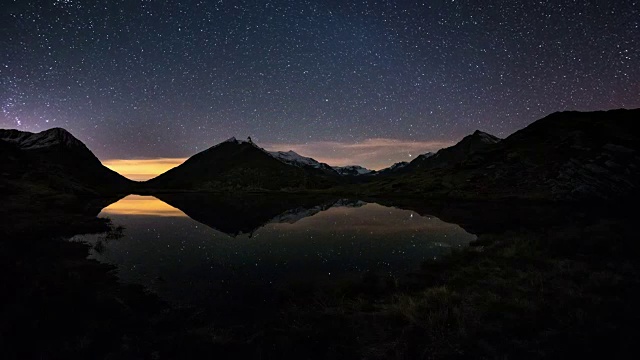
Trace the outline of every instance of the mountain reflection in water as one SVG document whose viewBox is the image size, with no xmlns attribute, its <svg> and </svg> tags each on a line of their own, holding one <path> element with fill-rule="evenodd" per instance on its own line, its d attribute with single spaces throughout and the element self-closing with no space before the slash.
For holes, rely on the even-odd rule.
<svg viewBox="0 0 640 360">
<path fill-rule="evenodd" d="M 415 212 L 363 201 L 326 198 L 250 196 L 230 198 L 198 194 L 163 194 L 157 198 L 149 196 L 129 196 L 103 209 L 100 216 L 108 216 L 116 226 L 124 226 L 123 237 L 106 242 L 105 235 L 81 235 L 71 239 L 95 245 L 90 257 L 118 266 L 118 276 L 125 282 L 142 284 L 169 301 L 201 307 L 222 307 L 230 311 L 236 306 L 244 309 L 271 302 L 277 292 L 287 288 L 291 283 L 312 282 L 326 283 L 370 272 L 393 276 L 404 274 L 418 268 L 423 261 L 446 254 L 453 248 L 465 246 L 476 237 L 455 224 L 447 223 L 433 216 L 422 216 Z"/>
<path fill-rule="evenodd" d="M 104 208 L 101 212 L 101 216 L 122 215 L 140 215 L 155 216 L 186 217 L 187 215 L 178 209 L 152 196 L 130 195 Z"/>
</svg>

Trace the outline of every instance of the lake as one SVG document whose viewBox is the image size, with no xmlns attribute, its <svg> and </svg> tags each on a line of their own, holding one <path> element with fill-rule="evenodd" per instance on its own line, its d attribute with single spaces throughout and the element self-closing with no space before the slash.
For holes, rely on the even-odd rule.
<svg viewBox="0 0 640 360">
<path fill-rule="evenodd" d="M 85 242 L 92 246 L 90 257 L 116 266 L 118 277 L 125 283 L 139 284 L 173 304 L 208 309 L 213 313 L 251 309 L 262 311 L 292 289 L 338 284 L 369 274 L 393 278 L 418 269 L 425 260 L 437 258 L 457 248 L 465 247 L 477 237 L 457 225 L 445 222 L 433 216 L 422 216 L 414 211 L 356 200 L 332 198 L 247 196 L 233 198 L 196 194 L 164 194 L 157 197 L 130 195 L 104 208 L 98 216 L 110 218 L 114 225 L 122 228 L 114 233 L 75 236 L 70 240 Z"/>
<path fill-rule="evenodd" d="M 635 214 L 621 207 L 500 202 L 456 202 L 397 197 L 339 199 L 332 195 L 207 195 L 191 193 L 90 199 L 70 207 L 6 216 L 2 257 L 5 319 L 3 337 L 5 344 L 19 344 L 21 353 L 38 352 L 38 356 L 12 356 L 8 358 L 46 357 L 57 352 L 84 355 L 70 357 L 163 358 L 237 357 L 242 358 L 364 358 L 373 351 L 381 358 L 394 357 L 398 343 L 407 344 L 405 358 L 421 358 L 433 346 L 455 357 L 469 344 L 466 354 L 523 347 L 534 358 L 540 346 L 549 355 L 569 337 L 563 353 L 586 348 L 609 331 L 613 335 L 600 348 L 622 354 L 637 336 L 639 259 Z M 474 346 L 466 334 L 488 334 Z M 457 249 L 455 257 L 446 255 Z"/>
</svg>

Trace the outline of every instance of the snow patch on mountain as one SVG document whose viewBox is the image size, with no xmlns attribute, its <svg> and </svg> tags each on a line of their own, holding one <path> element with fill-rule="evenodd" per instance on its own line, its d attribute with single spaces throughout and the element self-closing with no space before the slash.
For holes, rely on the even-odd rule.
<svg viewBox="0 0 640 360">
<path fill-rule="evenodd" d="M 472 134 L 476 137 L 479 138 L 480 141 L 486 144 L 494 144 L 499 143 L 500 139 L 494 136 L 484 132 L 477 130 Z"/>
<path fill-rule="evenodd" d="M 350 166 L 334 167 L 332 168 L 340 174 L 340 175 L 347 176 L 357 176 L 370 174 L 375 172 L 374 171 L 357 165 L 352 165 Z"/>
<path fill-rule="evenodd" d="M 391 171 L 397 170 L 402 168 L 406 167 L 409 163 L 405 161 L 401 162 L 399 162 L 395 163 L 388 168 L 387 169 Z"/>
<path fill-rule="evenodd" d="M 20 149 L 25 150 L 43 149 L 61 145 L 69 148 L 84 147 L 84 144 L 67 131 L 61 128 L 54 128 L 37 133 L 15 130 L 0 130 L 0 139 L 17 145 Z"/>
<path fill-rule="evenodd" d="M 310 167 L 322 170 L 328 174 L 335 174 L 335 170 L 330 166 L 324 163 L 318 161 L 312 158 L 303 156 L 291 150 L 287 151 L 267 151 L 268 154 L 284 163 L 295 166 L 300 167 Z"/>
<path fill-rule="evenodd" d="M 298 221 L 304 218 L 312 216 L 322 211 L 326 210 L 329 206 L 323 206 L 319 205 L 311 208 L 299 208 L 288 210 L 277 216 L 267 222 L 273 224 L 280 223 L 284 223 L 293 224 Z"/>
<path fill-rule="evenodd" d="M 323 168 L 322 163 L 319 162 L 312 158 L 302 156 L 291 150 L 286 152 L 284 151 L 273 151 L 267 152 L 272 156 L 277 159 L 289 164 L 297 166 L 310 166 L 316 168 Z"/>
<path fill-rule="evenodd" d="M 357 208 L 366 205 L 367 203 L 359 200 L 343 199 L 339 199 L 339 200 L 307 208 L 302 207 L 288 210 L 278 215 L 267 222 L 268 223 L 287 223 L 292 224 L 304 218 L 310 217 L 328 209 L 336 207 L 342 207 Z"/>
<path fill-rule="evenodd" d="M 427 153 L 422 154 L 417 157 L 418 158 L 426 159 L 432 157 L 436 155 L 436 154 L 431 152 L 427 152 Z"/>
</svg>

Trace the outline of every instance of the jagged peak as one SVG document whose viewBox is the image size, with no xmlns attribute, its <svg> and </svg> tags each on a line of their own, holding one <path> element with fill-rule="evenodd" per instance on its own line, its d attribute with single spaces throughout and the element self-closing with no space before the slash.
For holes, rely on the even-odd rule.
<svg viewBox="0 0 640 360">
<path fill-rule="evenodd" d="M 258 148 L 261 148 L 255 144 L 251 139 L 252 138 L 248 137 L 247 140 L 239 140 L 234 136 L 220 143 L 221 144 L 226 143 L 245 144 L 250 144 Z"/>
<path fill-rule="evenodd" d="M 266 153 L 268 153 L 268 152 L 253 142 L 249 136 L 246 140 L 239 140 L 234 136 L 230 138 L 211 147 L 210 149 L 216 148 L 224 144 L 229 144 L 242 145 L 247 144 L 253 146 L 253 147 Z"/>
</svg>

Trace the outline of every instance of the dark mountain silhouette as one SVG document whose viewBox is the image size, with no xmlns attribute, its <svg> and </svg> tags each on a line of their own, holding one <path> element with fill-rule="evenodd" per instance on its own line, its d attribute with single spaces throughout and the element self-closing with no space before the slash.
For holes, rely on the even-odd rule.
<svg viewBox="0 0 640 360">
<path fill-rule="evenodd" d="M 387 168 L 378 171 L 372 174 L 380 177 L 411 173 L 416 171 L 450 167 L 460 163 L 473 153 L 494 145 L 498 143 L 500 139 L 494 136 L 484 132 L 477 130 L 474 133 L 465 137 L 458 143 L 450 147 L 439 150 L 435 153 L 429 152 L 418 156 L 410 162 L 399 162 L 394 164 Z"/>
<path fill-rule="evenodd" d="M 405 166 L 399 168 L 394 172 L 401 173 L 405 173 L 418 170 L 424 170 L 450 167 L 460 163 L 473 153 L 485 149 L 498 143 L 500 139 L 494 136 L 484 132 L 476 130 L 473 134 L 466 136 L 458 143 L 450 147 L 442 149 L 435 153 L 428 153 L 420 155 L 415 159 Z"/>
<path fill-rule="evenodd" d="M 452 160 L 442 162 L 434 156 L 423 160 L 424 166 L 414 166 L 400 176 L 391 179 L 379 180 L 369 184 L 369 190 L 381 193 L 418 193 L 425 196 L 468 198 L 516 198 L 570 200 L 593 199 L 622 199 L 638 195 L 640 180 L 640 128 L 637 123 L 640 118 L 640 109 L 599 112 L 564 112 L 552 114 L 498 142 L 491 138 L 487 138 L 487 144 L 479 149 L 472 146 L 464 147 L 463 151 L 447 152 L 447 158 Z M 466 150 L 470 150 L 466 157 L 462 155 Z M 440 150 L 439 154 L 453 148 Z"/>
<path fill-rule="evenodd" d="M 410 164 L 408 163 L 410 162 L 408 162 L 404 161 L 395 163 L 388 167 L 380 170 L 376 172 L 376 175 L 387 175 L 399 172 L 405 167 Z M 427 153 L 430 154 L 432 153 Z M 422 156 L 424 155 L 419 155 Z"/>
<path fill-rule="evenodd" d="M 34 134 L 16 130 L 0 130 L 0 194 L 35 194 L 48 193 L 101 196 L 135 192 L 201 191 L 232 192 L 324 189 L 370 195 L 410 194 L 414 196 L 477 199 L 518 198 L 547 200 L 626 199 L 638 195 L 640 180 L 640 137 L 637 122 L 640 118 L 640 109 L 599 112 L 564 112 L 551 114 L 502 140 L 478 130 L 455 145 L 432 154 L 424 154 L 409 163 L 398 163 L 389 168 L 369 173 L 358 167 L 335 168 L 292 152 L 268 152 L 249 141 L 228 140 L 193 156 L 179 166 L 142 184 L 136 184 L 104 166 L 84 144 L 64 129 L 56 128 Z"/>
<path fill-rule="evenodd" d="M 0 130 L 0 187 L 9 192 L 17 192 L 24 190 L 34 192 L 50 190 L 64 193 L 90 195 L 104 195 L 125 192 L 129 190 L 133 182 L 105 167 L 85 145 L 66 130 L 59 128 L 55 128 L 37 133 L 15 130 Z"/>
<path fill-rule="evenodd" d="M 326 188 L 334 185 L 336 181 L 333 176 L 327 175 L 325 171 L 311 166 L 296 166 L 281 160 L 251 142 L 238 140 L 232 138 L 191 157 L 182 164 L 144 183 L 144 187 L 151 190 L 226 191 L 277 190 L 293 189 Z"/>
</svg>

